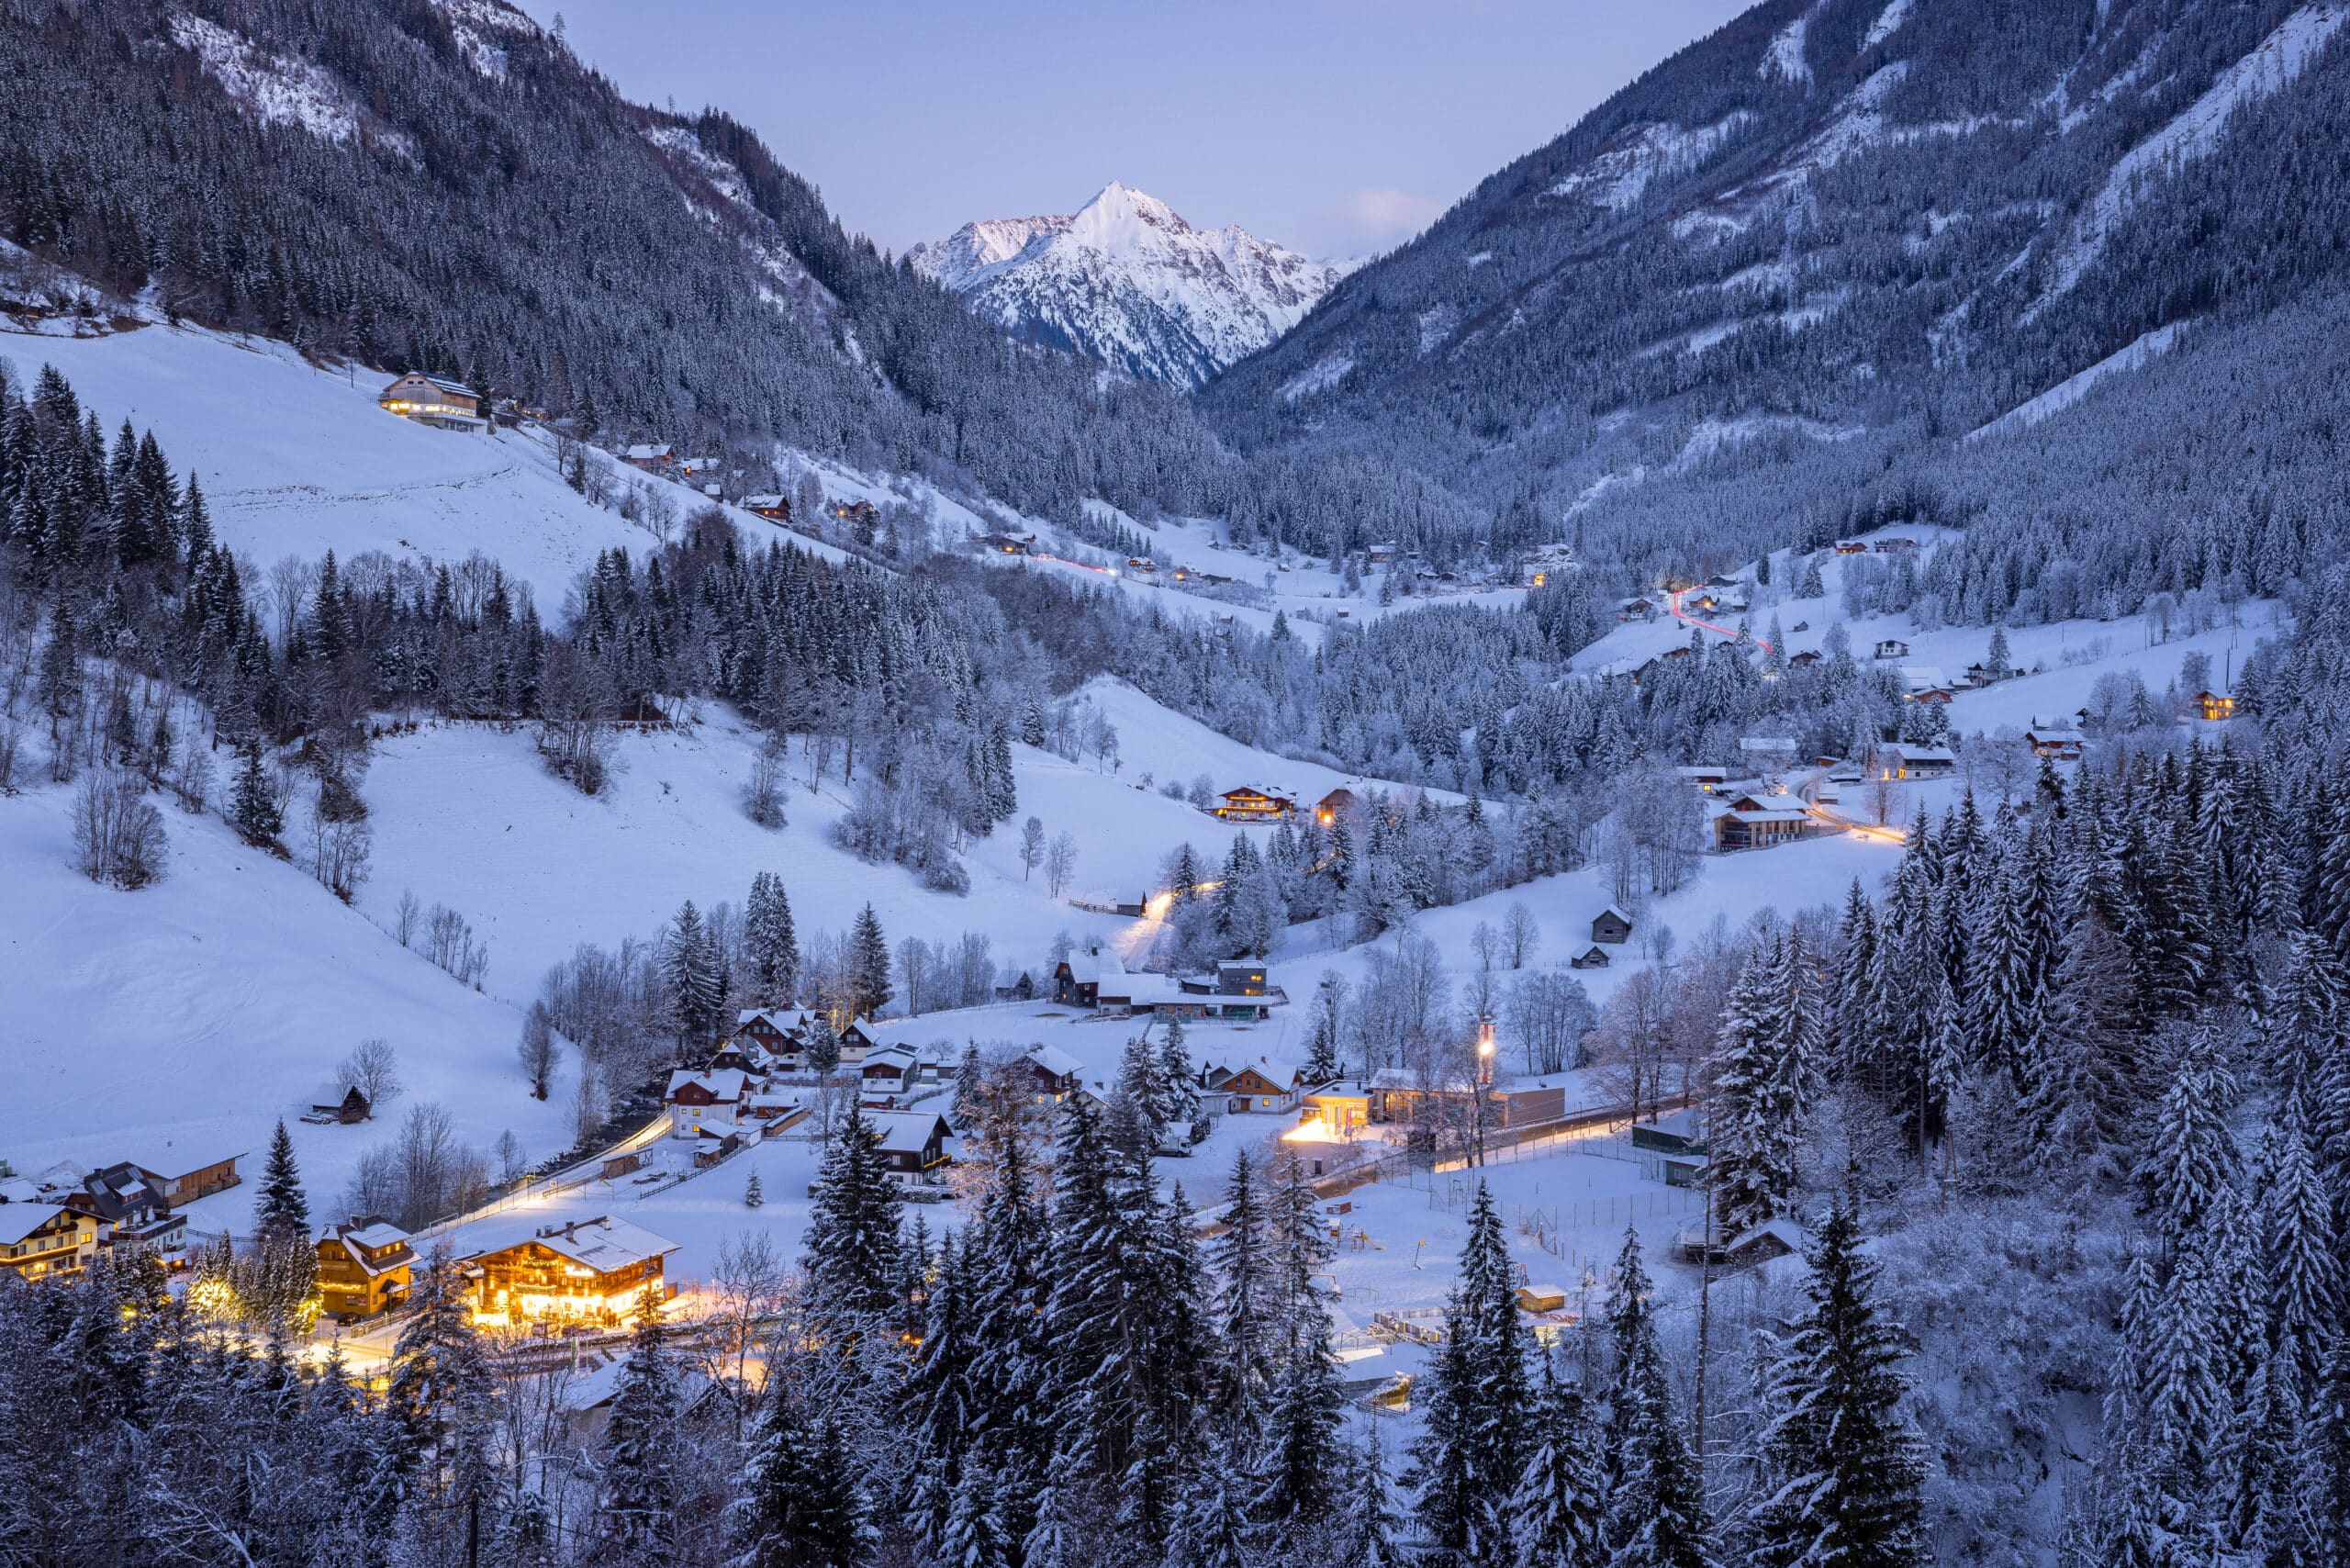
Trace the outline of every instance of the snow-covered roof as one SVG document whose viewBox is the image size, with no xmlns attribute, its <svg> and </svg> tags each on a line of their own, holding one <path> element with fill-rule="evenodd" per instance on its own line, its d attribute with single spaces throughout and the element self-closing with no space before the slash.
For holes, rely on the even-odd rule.
<svg viewBox="0 0 2350 1568">
<path fill-rule="evenodd" d="M 45 1224 L 68 1211 L 58 1204 L 11 1203 L 0 1206 L 0 1246 L 11 1245 L 23 1240 Z"/>
<path fill-rule="evenodd" d="M 1728 778 L 1728 768 L 1719 766 L 1700 764 L 1677 767 L 1674 770 L 1679 777 L 1695 779 L 1710 778 L 1723 779 Z"/>
<path fill-rule="evenodd" d="M 699 1083 L 709 1091 L 715 1102 L 725 1103 L 741 1101 L 750 1083 L 749 1075 L 740 1069 L 730 1068 L 699 1073 L 690 1070 L 675 1070 L 668 1077 L 667 1098 L 675 1100 L 680 1090 L 688 1085 Z"/>
<path fill-rule="evenodd" d="M 1079 984 L 1098 983 L 1105 979 L 1113 980 L 1123 979 L 1126 972 L 1118 956 L 1112 950 L 1073 951 L 1064 960 L 1069 967 L 1072 982 Z"/>
<path fill-rule="evenodd" d="M 774 510 L 781 507 L 784 503 L 781 495 L 756 494 L 744 497 L 742 504 L 746 509 L 755 510 Z"/>
<path fill-rule="evenodd" d="M 865 1112 L 865 1121 L 873 1129 L 878 1148 L 890 1153 L 918 1153 L 946 1126 L 945 1118 L 934 1112 L 902 1111 L 891 1112 Z"/>
<path fill-rule="evenodd" d="M 1057 1076 L 1073 1076 L 1082 1071 L 1082 1064 L 1069 1053 L 1052 1046 L 1039 1044 L 1024 1054 L 1026 1058 Z"/>
<path fill-rule="evenodd" d="M 1610 916 L 1628 925 L 1633 924 L 1633 916 L 1617 904 L 1611 903 L 1603 909 L 1597 918 L 1605 918 Z"/>
<path fill-rule="evenodd" d="M 604 1215 L 555 1226 L 541 1226 L 528 1214 L 518 1216 L 503 1216 L 465 1227 L 460 1234 L 464 1258 L 476 1258 L 533 1242 L 599 1272 L 610 1272 L 676 1251 L 678 1246 L 625 1219 Z"/>
<path fill-rule="evenodd" d="M 386 1221 L 376 1220 L 362 1226 L 347 1227 L 341 1233 L 345 1238 L 370 1249 L 384 1249 L 411 1240 L 409 1233 Z"/>
<path fill-rule="evenodd" d="M 1908 762 L 1943 762 L 1955 764 L 1956 759 L 1954 752 L 1946 747 L 1897 744 L 1887 748 Z"/>
<path fill-rule="evenodd" d="M 1795 741 L 1792 737 L 1751 736 L 1741 738 L 1739 743 L 1742 751 L 1750 753 L 1780 754 L 1793 754 L 1796 749 Z"/>
<path fill-rule="evenodd" d="M 671 455 L 672 448 L 668 443 L 639 443 L 631 445 L 626 452 L 626 456 L 633 460 L 643 460 L 667 458 Z"/>
<path fill-rule="evenodd" d="M 1942 668 L 1939 666 L 1917 665 L 1901 666 L 1898 674 L 1908 689 L 1942 689 L 1949 685 Z"/>
</svg>

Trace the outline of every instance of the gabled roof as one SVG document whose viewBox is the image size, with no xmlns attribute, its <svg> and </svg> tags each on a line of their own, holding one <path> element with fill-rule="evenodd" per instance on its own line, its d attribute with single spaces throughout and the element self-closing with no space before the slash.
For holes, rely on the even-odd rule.
<svg viewBox="0 0 2350 1568">
<path fill-rule="evenodd" d="M 639 460 L 670 457 L 673 449 L 669 443 L 639 443 L 631 445 L 626 452 L 627 458 Z"/>
<path fill-rule="evenodd" d="M 1039 1044 L 1025 1053 L 1024 1058 L 1055 1075 L 1065 1077 L 1077 1075 L 1082 1071 L 1082 1064 L 1068 1053 L 1053 1046 Z"/>
<path fill-rule="evenodd" d="M 0 1247 L 22 1241 L 57 1216 L 72 1212 L 59 1205 L 43 1204 L 12 1203 L 0 1205 Z"/>
<path fill-rule="evenodd" d="M 919 1154 L 935 1135 L 943 1138 L 949 1130 L 944 1116 L 933 1112 L 867 1112 L 863 1117 L 874 1131 L 877 1147 L 884 1153 Z"/>
<path fill-rule="evenodd" d="M 667 1097 L 674 1100 L 681 1089 L 690 1084 L 699 1084 L 709 1091 L 714 1100 L 722 1103 L 741 1101 L 749 1087 L 749 1075 L 741 1069 L 729 1068 L 707 1072 L 699 1072 L 689 1070 L 675 1070 L 668 1077 Z"/>
<path fill-rule="evenodd" d="M 533 1243 L 600 1272 L 610 1272 L 676 1251 L 678 1246 L 627 1220 L 602 1215 L 558 1226 L 543 1226 L 532 1222 L 535 1216 L 526 1215 L 516 1217 L 500 1217 L 461 1231 L 462 1256 L 469 1260 Z"/>
</svg>

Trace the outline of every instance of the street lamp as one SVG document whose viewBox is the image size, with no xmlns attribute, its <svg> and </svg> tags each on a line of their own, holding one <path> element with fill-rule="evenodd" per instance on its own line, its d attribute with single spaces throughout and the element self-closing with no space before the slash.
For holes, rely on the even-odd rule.
<svg viewBox="0 0 2350 1568">
<path fill-rule="evenodd" d="M 1477 1063 L 1477 1084 L 1473 1098 L 1472 1114 L 1475 1165 L 1483 1165 L 1486 1129 L 1491 1113 L 1490 1101 L 1495 1050 L 1493 1024 L 1489 1015 L 1480 1014 L 1476 1048 Z"/>
</svg>

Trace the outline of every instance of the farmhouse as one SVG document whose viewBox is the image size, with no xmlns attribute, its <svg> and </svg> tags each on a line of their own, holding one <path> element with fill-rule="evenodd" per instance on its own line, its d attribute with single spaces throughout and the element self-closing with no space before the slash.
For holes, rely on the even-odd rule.
<svg viewBox="0 0 2350 1568">
<path fill-rule="evenodd" d="M 1729 776 L 1727 767 L 1713 765 L 1688 765 L 1676 767 L 1674 771 L 1678 777 L 1696 786 L 1700 792 L 1708 792 L 1727 782 Z"/>
<path fill-rule="evenodd" d="M 0 1265 L 28 1278 L 82 1269 L 95 1257 L 98 1242 L 98 1223 L 94 1215 L 46 1203 L 11 1202 L 0 1204 Z"/>
<path fill-rule="evenodd" d="M 1909 655 L 1909 645 L 1904 641 L 1887 638 L 1880 641 L 1874 644 L 1874 656 L 1876 660 L 1884 661 L 1907 658 Z"/>
<path fill-rule="evenodd" d="M 787 1067 L 798 1067 L 811 1014 L 802 1009 L 749 1009 L 739 1012 L 737 1027 L 725 1045 L 744 1058 L 743 1064 L 757 1070 L 769 1062 Z"/>
<path fill-rule="evenodd" d="M 571 1317 L 616 1322 L 633 1310 L 641 1291 L 662 1282 L 664 1259 L 676 1245 L 628 1221 L 602 1216 L 533 1227 L 527 1218 L 490 1221 L 468 1230 L 464 1238 L 470 1249 L 460 1260 L 472 1288 L 476 1316 L 513 1323 L 533 1318 Z"/>
<path fill-rule="evenodd" d="M 219 1157 L 206 1163 L 194 1163 L 190 1157 L 177 1156 L 168 1141 L 161 1150 L 151 1151 L 149 1157 L 133 1160 L 165 1202 L 179 1207 L 241 1183 L 236 1163 L 244 1156 L 241 1152 Z"/>
<path fill-rule="evenodd" d="M 1633 917 L 1612 903 L 1593 918 L 1591 924 L 1591 938 L 1595 943 L 1620 945 L 1628 941 L 1633 930 Z"/>
<path fill-rule="evenodd" d="M 934 1112 L 882 1112 L 868 1114 L 865 1118 L 873 1130 L 876 1149 L 892 1179 L 903 1183 L 932 1184 L 942 1179 L 945 1167 L 951 1162 L 944 1146 L 952 1132 L 945 1117 Z"/>
<path fill-rule="evenodd" d="M 1286 820 L 1294 812 L 1294 799 L 1274 792 L 1246 786 L 1224 792 L 1214 814 L 1227 821 L 1247 822 L 1267 822 Z"/>
<path fill-rule="evenodd" d="M 885 1047 L 869 1054 L 859 1066 L 860 1090 L 867 1095 L 893 1096 L 902 1092 L 912 1083 L 916 1070 L 917 1054 L 912 1047 L 901 1045 Z"/>
<path fill-rule="evenodd" d="M 1839 554 L 1864 554 L 1868 553 L 1868 547 L 1865 543 L 1858 541 L 1839 541 L 1834 547 L 1834 552 Z"/>
<path fill-rule="evenodd" d="M 1890 779 L 1928 779 L 1947 777 L 1956 770 L 1955 753 L 1947 748 L 1902 743 L 1883 748 L 1879 753 L 1879 778 Z"/>
<path fill-rule="evenodd" d="M 378 1216 L 355 1216 L 346 1224 L 328 1226 L 318 1241 L 318 1282 L 325 1316 L 346 1320 L 371 1316 L 403 1302 L 409 1288 L 415 1255 L 409 1234 Z"/>
<path fill-rule="evenodd" d="M 1819 663 L 1823 655 L 1817 650 L 1805 650 L 1790 655 L 1786 661 L 1787 667 L 1792 670 L 1810 668 Z"/>
<path fill-rule="evenodd" d="M 742 504 L 744 509 L 759 516 L 769 520 L 789 522 L 791 514 L 789 499 L 780 494 L 754 494 L 744 498 Z"/>
<path fill-rule="evenodd" d="M 1742 793 L 1730 801 L 1727 810 L 1714 819 L 1716 849 L 1721 851 L 1767 847 L 1808 834 L 1815 823 L 1807 810 L 1771 803 L 1770 799 Z"/>
<path fill-rule="evenodd" d="M 672 445 L 666 443 L 640 443 L 629 446 L 622 454 L 624 462 L 645 472 L 661 473 L 676 465 Z"/>
<path fill-rule="evenodd" d="M 378 395 L 379 408 L 417 422 L 452 431 L 477 431 L 488 429 L 479 393 L 457 382 L 411 372 L 391 382 Z"/>
<path fill-rule="evenodd" d="M 2197 704 L 2198 716 L 2206 721 L 2218 722 L 2229 720 L 2234 716 L 2236 700 L 2231 695 L 2204 690 L 2198 692 L 2192 700 Z"/>
<path fill-rule="evenodd" d="M 1342 786 L 1328 791 L 1315 806 L 1315 820 L 1324 826 L 1331 826 L 1342 819 L 1351 822 L 1360 820 L 1363 801 L 1348 788 Z"/>
</svg>

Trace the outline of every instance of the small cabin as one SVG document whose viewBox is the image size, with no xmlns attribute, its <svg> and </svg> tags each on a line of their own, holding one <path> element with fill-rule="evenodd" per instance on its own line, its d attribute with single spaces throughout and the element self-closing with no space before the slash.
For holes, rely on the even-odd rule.
<svg viewBox="0 0 2350 1568">
<path fill-rule="evenodd" d="M 666 443 L 638 443 L 627 447 L 622 455 L 624 463 L 646 472 L 662 473 L 675 466 L 674 448 Z"/>
<path fill-rule="evenodd" d="M 2031 728 L 2025 732 L 2024 740 L 2037 756 L 2056 760 L 2076 760 L 2082 756 L 2084 742 L 2083 733 L 2069 721 L 2047 715 L 2036 715 Z"/>
<path fill-rule="evenodd" d="M 1864 554 L 1868 553 L 1868 546 L 1864 542 L 1848 540 L 1837 542 L 1834 547 L 1834 554 L 1848 555 L 1854 554 Z"/>
<path fill-rule="evenodd" d="M 779 494 L 755 494 L 745 497 L 742 504 L 745 510 L 768 520 L 788 522 L 791 515 L 789 498 Z"/>
<path fill-rule="evenodd" d="M 386 410 L 418 423 L 452 431 L 480 431 L 489 428 L 483 412 L 483 399 L 476 391 L 454 381 L 411 372 L 394 380 L 378 394 L 378 404 Z"/>
<path fill-rule="evenodd" d="M 1634 924 L 1632 916 L 1612 903 L 1594 917 L 1591 923 L 1591 939 L 1595 944 L 1621 945 L 1628 941 Z"/>
<path fill-rule="evenodd" d="M 1315 811 L 1315 820 L 1324 826 L 1334 825 L 1342 819 L 1352 820 L 1360 817 L 1361 807 L 1360 800 L 1350 789 L 1341 786 L 1327 792 L 1316 804 Z"/>
<path fill-rule="evenodd" d="M 1809 668 L 1819 663 L 1823 655 L 1817 650 L 1806 650 L 1790 655 L 1785 662 L 1790 670 Z"/>
<path fill-rule="evenodd" d="M 1595 944 L 1589 947 L 1582 954 L 1570 958 L 1570 968 L 1577 969 L 1594 969 L 1610 968 L 1613 961 L 1604 948 Z"/>
<path fill-rule="evenodd" d="M 1879 755 L 1879 778 L 1888 779 L 1915 780 L 1948 777 L 1955 771 L 1957 764 L 1956 755 L 1949 748 L 1903 744 L 1884 748 Z"/>
<path fill-rule="evenodd" d="M 1688 765 L 1677 767 L 1674 771 L 1678 777 L 1694 785 L 1702 793 L 1709 793 L 1728 781 L 1729 776 L 1728 768 L 1716 765 Z"/>
<path fill-rule="evenodd" d="M 995 999 L 999 1002 L 1024 1002 L 1034 1000 L 1037 988 L 1030 973 L 1024 969 L 1011 983 L 994 986 Z"/>
</svg>

